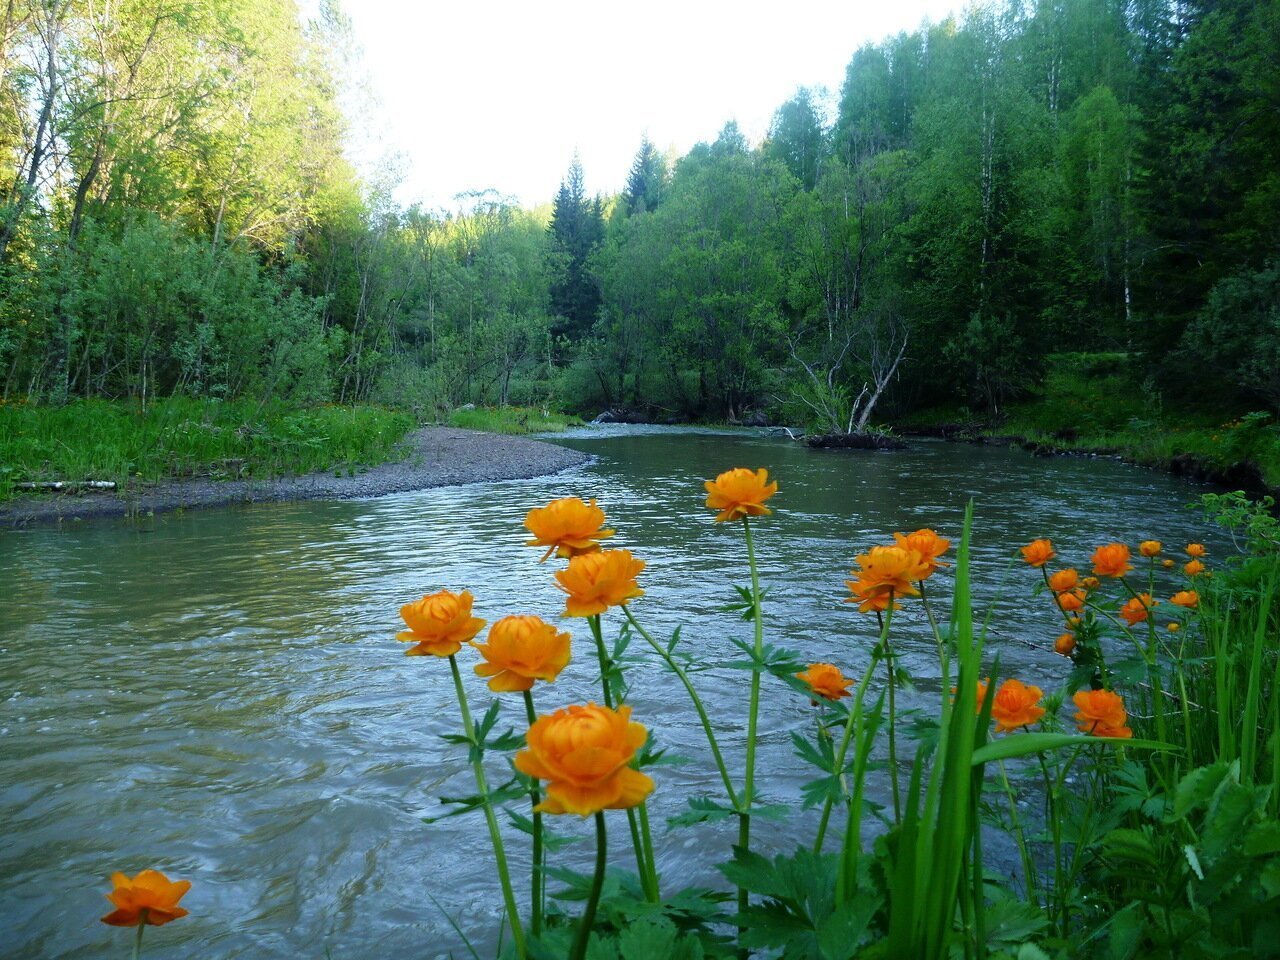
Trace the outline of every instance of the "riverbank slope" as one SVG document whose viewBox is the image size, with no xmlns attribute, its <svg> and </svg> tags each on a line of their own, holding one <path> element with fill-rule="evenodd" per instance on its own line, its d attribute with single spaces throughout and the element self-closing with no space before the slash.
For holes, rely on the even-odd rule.
<svg viewBox="0 0 1280 960">
<path fill-rule="evenodd" d="M 122 493 L 31 495 L 0 503 L 0 527 L 16 527 L 30 524 L 142 515 L 187 508 L 312 499 L 351 499 L 467 483 L 528 478 L 557 472 L 589 460 L 588 454 L 524 437 L 486 433 L 447 426 L 427 426 L 411 432 L 404 441 L 409 448 L 408 456 L 354 474 L 325 472 L 251 480 L 216 480 L 205 478 L 163 480 Z"/>
</svg>

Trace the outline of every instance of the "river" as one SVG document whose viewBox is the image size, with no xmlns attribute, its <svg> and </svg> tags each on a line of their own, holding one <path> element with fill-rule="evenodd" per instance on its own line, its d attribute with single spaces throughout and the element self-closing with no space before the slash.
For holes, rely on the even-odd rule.
<svg viewBox="0 0 1280 960">
<path fill-rule="evenodd" d="M 650 630 L 665 635 L 680 624 L 686 651 L 711 664 L 735 658 L 729 637 L 750 638 L 750 626 L 720 611 L 747 578 L 740 526 L 714 524 L 701 482 L 732 466 L 767 466 L 781 485 L 774 514 L 756 524 L 770 641 L 857 672 L 866 665 L 875 622 L 841 601 L 854 554 L 901 531 L 927 526 L 958 539 L 965 502 L 975 500 L 974 576 L 981 612 L 994 604 L 990 648 L 1013 673 L 1048 690 L 1066 678 L 1067 662 L 1045 650 L 1058 632 L 1046 599 L 1030 600 L 1035 573 L 1012 559 L 1017 545 L 1051 536 L 1066 559 L 1083 568 L 1092 546 L 1112 540 L 1217 541 L 1198 513 L 1184 508 L 1201 490 L 1167 476 L 1105 459 L 1036 459 L 1020 451 L 925 441 L 896 453 L 818 451 L 753 433 L 611 426 L 573 431 L 556 440 L 596 455 L 594 462 L 552 477 L 423 491 L 369 500 L 215 509 L 139 520 L 0 533 L 0 957 L 122 957 L 131 935 L 100 924 L 110 872 L 155 866 L 195 884 L 183 903 L 192 915 L 148 934 L 147 954 L 216 957 L 442 957 L 466 952 L 432 897 L 481 945 L 490 943 L 499 908 L 486 834 L 477 814 L 425 824 L 443 810 L 436 797 L 472 793 L 465 753 L 439 739 L 457 728 L 447 664 L 402 656 L 398 605 L 443 587 L 472 590 L 480 617 L 529 612 L 555 619 L 564 603 L 520 525 L 527 509 L 559 496 L 597 497 L 623 545 L 648 562 L 633 609 Z M 720 883 L 713 863 L 728 857 L 729 826 L 665 830 L 664 819 L 718 786 L 693 714 L 674 680 L 636 646 L 631 704 L 662 745 L 694 762 L 656 770 L 651 808 L 666 886 Z M 766 679 L 759 770 L 765 801 L 794 801 L 810 774 L 792 754 L 789 735 L 813 723 L 809 702 Z M 740 770 L 746 673 L 711 668 L 697 678 L 727 745 L 731 768 Z M 562 621 L 575 636 L 575 659 L 557 684 L 535 690 L 540 710 L 599 696 L 585 621 Z M 918 611 L 906 611 L 898 641 L 921 690 L 908 704 L 937 702 L 937 660 Z M 787 849 L 811 824 L 800 815 L 783 824 L 757 823 L 756 837 L 766 848 Z M 623 817 L 616 814 L 614 863 L 627 866 Z M 556 830 L 585 836 L 589 823 L 554 817 Z M 513 835 L 518 882 L 524 883 L 527 849 Z M 586 843 L 561 852 L 568 863 L 586 862 Z M 482 709 L 489 692 L 472 676 L 471 697 Z M 515 724 L 521 704 L 512 698 L 503 714 Z"/>
</svg>

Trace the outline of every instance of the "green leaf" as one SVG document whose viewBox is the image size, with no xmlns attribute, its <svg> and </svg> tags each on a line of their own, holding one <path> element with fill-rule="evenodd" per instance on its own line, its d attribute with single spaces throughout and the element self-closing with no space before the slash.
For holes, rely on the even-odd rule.
<svg viewBox="0 0 1280 960">
<path fill-rule="evenodd" d="M 1184 817 L 1191 811 L 1205 805 L 1229 772 L 1229 764 L 1224 761 L 1213 765 L 1192 770 L 1183 777 L 1176 787 L 1172 820 L 1178 820 Z"/>
<path fill-rule="evenodd" d="M 866 935 L 867 929 L 881 904 L 879 898 L 859 897 L 840 905 L 826 918 L 820 920 L 817 932 L 818 949 L 823 960 L 846 960 L 857 955 L 858 948 Z"/>
<path fill-rule="evenodd" d="M 687 802 L 690 809 L 684 813 L 668 818 L 667 822 L 670 827 L 688 826 L 703 822 L 712 823 L 721 821 L 738 813 L 734 808 L 721 804 L 706 797 L 690 797 Z"/>
<path fill-rule="evenodd" d="M 674 923 L 663 916 L 639 921 L 628 926 L 619 933 L 618 941 L 621 960 L 657 960 L 664 957 L 673 960 L 701 960 L 705 955 L 701 943 L 694 937 L 681 937 Z"/>
<path fill-rule="evenodd" d="M 1272 820 L 1255 825 L 1246 836 L 1244 842 L 1244 852 L 1246 856 L 1254 857 L 1280 853 L 1280 822 Z"/>
<path fill-rule="evenodd" d="M 990 742 L 972 752 L 972 765 L 977 766 L 985 763 L 1070 747 L 1083 747 L 1095 744 L 1130 747 L 1139 749 L 1170 750 L 1173 746 L 1158 741 L 1049 733 L 1022 733 L 1008 736 Z"/>
</svg>

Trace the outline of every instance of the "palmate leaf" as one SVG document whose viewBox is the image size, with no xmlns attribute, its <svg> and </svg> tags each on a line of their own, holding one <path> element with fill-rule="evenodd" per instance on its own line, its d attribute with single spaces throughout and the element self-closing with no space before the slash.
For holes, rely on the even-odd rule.
<svg viewBox="0 0 1280 960">
<path fill-rule="evenodd" d="M 438 816 L 421 818 L 424 823 L 433 823 L 480 809 L 487 805 L 499 806 L 527 796 L 527 787 L 516 779 L 512 779 L 485 794 L 476 794 L 459 797 L 450 797 L 442 796 L 438 799 L 441 803 L 456 808 Z"/>
<path fill-rule="evenodd" d="M 690 810 L 667 819 L 669 827 L 689 826 L 700 823 L 712 823 L 722 821 L 738 813 L 735 809 L 706 797 L 690 797 L 687 802 Z"/>
<path fill-rule="evenodd" d="M 660 957 L 672 960 L 701 960 L 705 955 L 702 945 L 695 937 L 681 935 L 674 923 L 664 916 L 636 922 L 627 926 L 619 933 L 618 940 L 620 960 L 655 960 Z"/>
<path fill-rule="evenodd" d="M 797 757 L 827 773 L 832 773 L 834 766 L 834 749 L 829 739 L 821 738 L 816 744 L 797 732 L 792 732 L 791 737 Z"/>
<path fill-rule="evenodd" d="M 549 852 L 554 852 L 566 846 L 580 842 L 583 838 L 556 834 L 546 826 L 546 819 L 544 816 L 543 827 L 543 844 Z M 506 811 L 513 826 L 522 833 L 532 836 L 533 832 L 533 823 L 532 819 L 508 807 Z"/>
<path fill-rule="evenodd" d="M 794 678 L 794 674 L 803 669 L 805 665 L 801 661 L 797 652 L 790 649 L 764 643 L 761 656 L 757 656 L 752 645 L 730 637 L 730 641 L 749 658 L 743 661 L 731 661 L 721 665 L 727 668 L 771 673 L 788 680 Z"/>
</svg>

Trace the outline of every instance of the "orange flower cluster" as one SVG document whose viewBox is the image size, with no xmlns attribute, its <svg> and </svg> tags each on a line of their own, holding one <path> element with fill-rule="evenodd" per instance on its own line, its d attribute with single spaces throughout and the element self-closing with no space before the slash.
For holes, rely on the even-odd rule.
<svg viewBox="0 0 1280 960">
<path fill-rule="evenodd" d="M 114 888 L 106 896 L 116 909 L 101 918 L 102 922 L 114 926 L 162 925 L 187 915 L 189 911 L 176 905 L 191 888 L 190 880 L 170 881 L 164 873 L 151 869 L 144 869 L 131 879 L 119 871 L 110 876 Z"/>
<path fill-rule="evenodd" d="M 919 595 L 918 584 L 933 575 L 942 564 L 938 559 L 950 546 L 950 541 L 925 528 L 909 534 L 895 534 L 895 546 L 874 546 L 866 553 L 857 556 L 851 575 L 856 579 L 845 581 L 851 595 L 845 602 L 857 603 L 861 612 L 882 611 L 892 607 L 897 610 L 896 598 Z"/>
<path fill-rule="evenodd" d="M 413 603 L 402 606 L 400 613 L 410 630 L 397 633 L 397 639 L 416 645 L 405 651 L 406 655 L 447 657 L 456 654 L 464 643 L 473 639 L 487 622 L 471 615 L 473 600 L 471 593 L 464 590 L 458 595 L 444 589 Z"/>
<path fill-rule="evenodd" d="M 1132 738 L 1132 730 L 1126 725 L 1127 713 L 1121 697 L 1112 691 L 1102 690 L 1083 690 L 1075 693 L 1072 698 L 1077 710 L 1075 718 L 1078 728 L 1082 731 L 1095 736 L 1106 737 Z"/>
<path fill-rule="evenodd" d="M 854 681 L 845 677 L 835 665 L 827 663 L 813 663 L 804 671 L 799 672 L 795 675 L 808 685 L 815 695 L 830 700 L 837 700 L 850 695 L 848 689 Z"/>
<path fill-rule="evenodd" d="M 719 511 L 715 522 L 723 522 L 749 516 L 766 515 L 773 512 L 762 504 L 779 490 L 777 482 L 768 482 L 768 471 L 764 468 L 754 471 L 744 468 L 735 468 L 718 475 L 715 480 L 704 481 L 704 486 L 708 495 L 705 503 L 706 507 Z"/>
<path fill-rule="evenodd" d="M 570 634 L 558 631 L 537 616 L 507 616 L 497 621 L 490 630 L 487 644 L 472 643 L 485 661 L 474 668 L 477 675 L 490 678 L 488 685 L 493 692 L 514 692 L 530 690 L 536 680 L 553 682 L 570 661 Z"/>
<path fill-rule="evenodd" d="M 614 709 L 590 703 L 567 707 L 539 718 L 529 728 L 526 739 L 527 749 L 518 753 L 514 761 L 516 768 L 528 776 L 548 782 L 546 797 L 534 810 L 552 814 L 570 813 L 585 817 L 606 809 L 625 809 L 639 805 L 655 787 L 652 779 L 629 766 L 636 752 L 647 740 L 645 726 L 630 720 L 631 708 L 625 705 Z"/>
<path fill-rule="evenodd" d="M 545 561 L 553 552 L 564 559 L 601 549 L 598 541 L 613 536 L 614 530 L 604 529 L 605 515 L 593 499 L 588 503 L 576 497 L 555 499 L 545 506 L 529 510 L 523 524 L 534 536 L 526 545 L 548 548 L 540 560 Z"/>
</svg>

